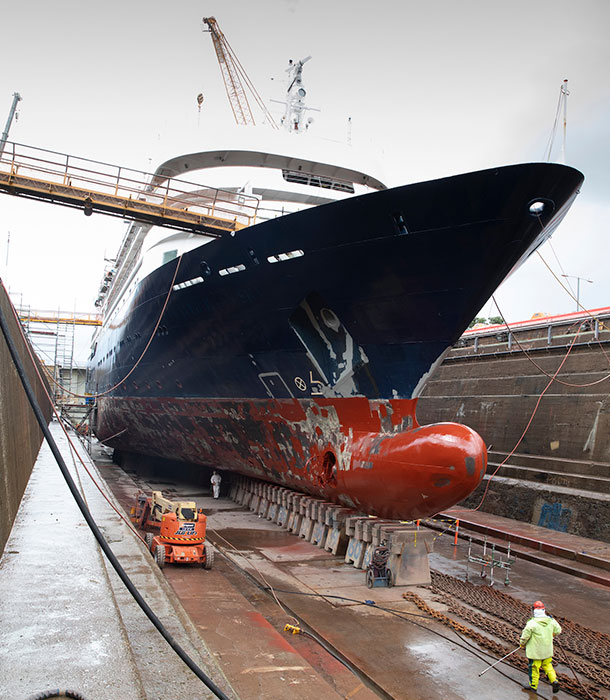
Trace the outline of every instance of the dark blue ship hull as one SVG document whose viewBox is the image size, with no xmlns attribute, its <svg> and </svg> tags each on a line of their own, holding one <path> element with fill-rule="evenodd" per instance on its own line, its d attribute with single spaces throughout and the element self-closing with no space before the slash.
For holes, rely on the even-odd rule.
<svg viewBox="0 0 610 700">
<path fill-rule="evenodd" d="M 90 391 L 109 393 L 98 400 L 96 435 L 116 448 L 234 470 L 314 490 L 306 477 L 291 477 L 308 459 L 323 432 L 325 447 L 315 448 L 316 462 L 332 451 L 338 468 L 350 471 L 347 444 L 381 403 L 392 419 L 386 427 L 380 410 L 376 429 L 385 435 L 416 426 L 415 399 L 425 379 L 505 277 L 550 236 L 572 202 L 584 178 L 577 170 L 559 165 L 533 164 L 506 167 L 386 190 L 284 216 L 210 242 L 161 267 L 140 282 L 123 321 L 103 327 L 90 366 Z M 327 426 L 314 425 L 307 416 L 315 404 L 331 411 Z M 276 427 L 265 425 L 264 415 L 282 406 Z M 346 501 L 326 483 L 322 494 Z M 529 211 L 535 201 L 546 205 L 539 215 Z M 156 324 L 156 334 L 140 360 Z M 293 408 L 301 417 L 287 418 Z M 333 445 L 327 434 L 337 432 Z M 373 513 L 384 509 L 368 506 Z"/>
</svg>

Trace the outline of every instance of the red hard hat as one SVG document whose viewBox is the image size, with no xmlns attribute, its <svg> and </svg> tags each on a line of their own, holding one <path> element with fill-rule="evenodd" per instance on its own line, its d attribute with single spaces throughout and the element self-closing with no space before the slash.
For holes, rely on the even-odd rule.
<svg viewBox="0 0 610 700">
<path fill-rule="evenodd" d="M 544 603 L 542 601 L 538 600 L 533 603 L 533 608 L 536 609 L 544 609 L 545 607 Z"/>
</svg>

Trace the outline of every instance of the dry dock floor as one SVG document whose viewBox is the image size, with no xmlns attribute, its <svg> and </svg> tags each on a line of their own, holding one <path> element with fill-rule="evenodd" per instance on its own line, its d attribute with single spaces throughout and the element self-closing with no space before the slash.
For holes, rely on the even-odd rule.
<svg viewBox="0 0 610 700">
<path fill-rule="evenodd" d="M 91 508 L 113 548 L 155 610 L 184 646 L 230 697 L 243 699 L 369 700 L 388 697 L 398 700 L 444 700 L 537 697 L 522 690 L 527 675 L 505 663 L 479 677 L 479 673 L 496 660 L 403 598 L 404 587 L 366 589 L 364 573 L 223 497 L 214 501 L 205 487 L 124 472 L 98 447 L 93 451 L 102 486 L 128 511 L 138 490 L 160 489 L 170 498 L 195 500 L 208 516 L 208 538 L 217 548 L 213 570 L 184 566 L 167 566 L 161 573 L 141 542 L 111 510 L 80 465 L 77 473 Z M 26 698 L 50 687 L 72 687 L 89 700 L 106 699 L 208 698 L 213 696 L 177 658 L 124 591 L 83 522 L 44 444 L 0 567 L 0 680 L 0 699 Z M 516 560 L 507 588 L 499 575 L 499 589 L 528 604 L 540 597 L 549 611 L 610 635 L 610 588 L 523 560 Z M 464 579 L 468 543 L 446 535 L 437 538 L 430 560 L 432 569 Z M 319 636 L 321 643 L 308 636 L 284 633 L 286 624 L 297 624 Z M 561 700 L 572 696 L 563 691 L 553 695 L 549 685 L 541 681 L 538 695 Z M 442 610 L 429 588 L 409 588 L 431 605 Z M 53 429 L 64 450 L 66 443 L 54 422 Z M 332 652 L 350 663 L 350 671 Z"/>
</svg>

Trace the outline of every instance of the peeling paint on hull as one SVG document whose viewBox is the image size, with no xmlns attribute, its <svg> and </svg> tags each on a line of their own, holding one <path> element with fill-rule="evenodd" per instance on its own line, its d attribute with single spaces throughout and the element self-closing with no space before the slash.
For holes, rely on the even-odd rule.
<svg viewBox="0 0 610 700">
<path fill-rule="evenodd" d="M 230 401 L 204 401 L 193 399 L 120 399 L 105 399 L 100 405 L 99 425 L 103 427 L 100 437 L 122 433 L 107 443 L 116 448 L 228 470 L 270 481 L 386 518 L 409 519 L 433 515 L 466 496 L 479 484 L 486 467 L 486 449 L 480 437 L 464 425 L 444 423 L 420 427 L 414 422 L 415 400 L 370 401 L 360 398 L 345 399 Z"/>
</svg>

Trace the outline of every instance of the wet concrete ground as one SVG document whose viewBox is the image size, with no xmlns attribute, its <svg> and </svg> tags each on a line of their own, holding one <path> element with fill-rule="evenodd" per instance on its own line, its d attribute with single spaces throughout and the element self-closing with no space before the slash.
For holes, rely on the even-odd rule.
<svg viewBox="0 0 610 700">
<path fill-rule="evenodd" d="M 77 691 L 89 700 L 146 700 L 154 698 L 214 698 L 211 694 L 174 653 L 132 599 L 99 548 L 74 501 L 46 443 L 43 444 L 0 563 L 0 700 L 21 700 L 56 687 Z M 230 697 L 236 697 L 223 674 L 138 537 L 122 522 L 79 465 L 71 459 L 68 444 L 57 422 L 49 426 L 76 482 L 105 537 L 137 587 L 176 640 Z M 73 435 L 71 436 L 87 464 L 88 457 Z M 104 491 L 103 481 L 96 477 Z"/>
<path fill-rule="evenodd" d="M 540 565 L 517 559 L 510 572 L 510 586 L 503 585 L 504 574 L 496 574 L 496 587 L 529 605 L 535 600 L 543 600 L 550 614 L 578 621 L 582 625 L 610 635 L 610 588 L 605 587 L 576 577 L 556 572 Z M 435 541 L 435 551 L 430 558 L 430 564 L 432 568 L 450 575 L 465 578 L 468 544 L 462 540 L 457 548 L 453 547 L 452 540 L 440 538 Z M 486 585 L 480 576 L 481 566 L 470 564 L 469 581 Z M 480 554 L 482 548 L 473 546 L 473 552 Z"/>
<path fill-rule="evenodd" d="M 208 516 L 208 536 L 221 554 L 212 573 L 184 567 L 165 568 L 165 575 L 209 645 L 218 652 L 221 665 L 237 691 L 251 698 L 251 689 L 239 685 L 245 674 L 259 676 L 261 697 L 276 697 L 269 690 L 286 669 L 276 670 L 264 659 L 274 657 L 281 645 L 289 644 L 340 697 L 388 697 L 400 700 L 498 698 L 521 697 L 521 686 L 528 681 L 525 674 L 504 664 L 480 677 L 479 673 L 497 658 L 490 657 L 447 628 L 431 620 L 402 598 L 403 588 L 366 588 L 363 573 L 225 498 L 211 499 L 206 489 L 176 482 L 144 480 L 109 466 L 103 471 L 111 483 L 117 477 L 123 483 L 111 486 L 127 505 L 133 494 L 132 476 L 141 487 L 169 489 L 170 497 L 194 499 Z M 603 632 L 610 632 L 610 622 L 602 611 L 610 610 L 610 589 L 524 561 L 518 561 L 511 572 L 511 585 L 498 588 L 529 604 L 542 597 L 550 611 Z M 465 578 L 467 543 L 460 540 L 455 548 L 452 535 L 437 537 L 430 565 L 436 570 Z M 357 668 L 361 675 L 354 675 L 314 641 L 304 637 L 287 635 L 282 631 L 285 624 L 298 624 L 291 615 L 319 634 L 324 641 Z M 292 698 L 311 697 L 297 670 L 290 683 Z M 567 698 L 567 693 L 552 694 L 550 686 L 541 682 L 538 694 L 545 697 Z M 235 603 L 235 596 L 247 599 L 254 609 L 240 620 L 243 606 Z M 471 581 L 485 585 L 477 568 L 470 565 Z M 411 589 L 427 600 L 434 598 L 428 589 Z M 369 599 L 392 613 L 363 604 Z M 262 589 L 273 587 L 277 601 Z M 270 642 L 273 650 L 262 650 Z"/>
<path fill-rule="evenodd" d="M 96 505 L 103 528 L 153 605 L 158 607 L 213 676 L 224 683 L 228 692 L 239 698 L 352 699 L 441 700 L 529 697 L 520 687 L 527 681 L 525 674 L 504 664 L 478 677 L 487 664 L 496 660 L 421 612 L 402 598 L 403 588 L 366 588 L 363 573 L 224 498 L 212 500 L 206 488 L 173 481 L 146 479 L 124 472 L 98 450 L 97 467 L 124 510 L 130 508 L 138 489 L 160 488 L 167 497 L 194 500 L 208 514 L 208 537 L 218 550 L 211 572 L 195 566 L 168 566 L 161 572 L 133 534 L 101 505 Z M 97 548 L 50 466 L 43 472 L 36 467 L 33 485 L 47 496 L 33 505 L 37 523 L 24 524 L 22 534 L 17 531 L 0 563 L 0 678 L 10 678 L 8 689 L 0 690 L 0 698 L 21 698 L 52 685 L 76 687 L 88 698 L 206 698 L 206 690 L 179 661 L 139 611 L 131 608 L 113 572 L 108 573 Z M 541 597 L 550 611 L 603 632 L 609 632 L 610 589 L 519 560 L 511 572 L 512 585 L 500 589 L 528 603 Z M 444 535 L 436 539 L 431 564 L 434 569 L 464 578 L 467 544 Z M 284 633 L 284 624 L 297 624 L 319 636 L 320 643 L 308 636 Z M 553 696 L 550 686 L 541 682 L 539 693 L 543 697 L 570 698 L 563 690 Z M 86 475 L 80 475 L 91 504 L 98 498 Z M 417 588 L 413 591 L 430 602 L 434 597 L 428 589 Z M 333 651 L 353 666 L 351 671 L 333 655 Z M 379 608 L 363 604 L 372 598 Z M 105 681 L 108 693 L 100 692 Z"/>
</svg>

